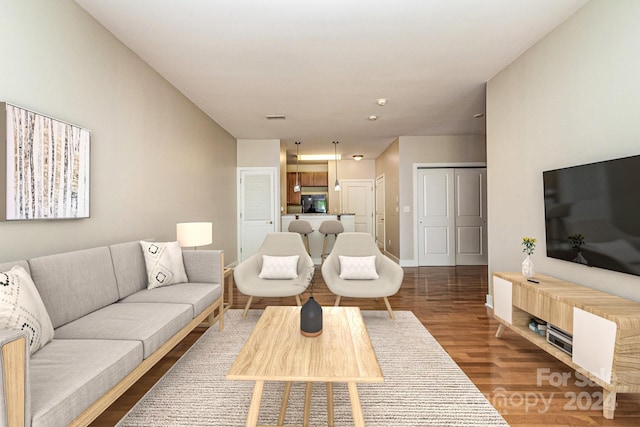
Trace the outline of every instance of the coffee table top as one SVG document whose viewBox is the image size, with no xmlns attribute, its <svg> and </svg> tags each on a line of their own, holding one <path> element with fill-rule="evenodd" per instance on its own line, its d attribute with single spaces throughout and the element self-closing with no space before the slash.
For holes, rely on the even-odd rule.
<svg viewBox="0 0 640 427">
<path fill-rule="evenodd" d="M 226 378 L 230 380 L 314 381 L 327 382 L 383 382 L 384 378 L 360 311 L 358 307 L 323 307 L 323 332 L 320 336 L 312 338 L 303 336 L 300 332 L 300 307 L 281 307 L 269 306 L 265 310 L 232 366 Z"/>
</svg>

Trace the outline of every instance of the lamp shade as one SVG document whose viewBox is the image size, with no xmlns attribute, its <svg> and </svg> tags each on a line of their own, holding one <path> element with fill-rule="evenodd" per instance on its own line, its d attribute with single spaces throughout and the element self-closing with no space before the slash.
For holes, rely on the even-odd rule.
<svg viewBox="0 0 640 427">
<path fill-rule="evenodd" d="M 181 247 L 194 247 L 207 245 L 212 243 L 212 222 L 189 222 L 187 223 L 178 223 L 176 229 L 177 239 Z"/>
</svg>

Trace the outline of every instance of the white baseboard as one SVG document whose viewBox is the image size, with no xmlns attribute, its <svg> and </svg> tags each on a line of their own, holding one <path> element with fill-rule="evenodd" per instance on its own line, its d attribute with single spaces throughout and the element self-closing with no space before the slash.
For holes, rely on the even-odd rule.
<svg viewBox="0 0 640 427">
<path fill-rule="evenodd" d="M 492 309 L 493 309 L 493 298 L 491 294 L 487 294 L 486 296 L 486 300 L 485 305 L 486 306 Z"/>
</svg>

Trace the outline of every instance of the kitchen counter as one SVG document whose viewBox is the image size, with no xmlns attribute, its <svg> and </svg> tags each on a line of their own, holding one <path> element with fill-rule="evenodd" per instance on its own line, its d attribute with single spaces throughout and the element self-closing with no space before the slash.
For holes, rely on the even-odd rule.
<svg viewBox="0 0 640 427">
<path fill-rule="evenodd" d="M 351 232 L 355 231 L 355 214 L 351 213 L 328 214 L 318 213 L 302 213 L 298 214 L 287 214 L 281 216 L 281 231 L 287 231 L 289 223 L 298 219 L 305 220 L 309 222 L 314 230 L 309 236 L 309 245 L 312 258 L 315 264 L 320 264 L 323 245 L 324 237 L 318 230 L 322 222 L 326 220 L 333 220 L 337 219 L 342 222 L 345 232 Z M 329 235 L 327 245 L 327 251 L 329 253 L 334 243 L 334 237 Z"/>
</svg>

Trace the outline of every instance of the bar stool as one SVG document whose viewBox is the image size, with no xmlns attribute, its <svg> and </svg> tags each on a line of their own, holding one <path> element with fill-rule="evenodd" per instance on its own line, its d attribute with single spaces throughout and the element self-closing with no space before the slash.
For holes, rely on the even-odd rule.
<svg viewBox="0 0 640 427">
<path fill-rule="evenodd" d="M 314 230 L 309 222 L 305 220 L 296 219 L 296 220 L 290 222 L 288 227 L 288 231 L 300 234 L 302 236 L 302 240 L 304 241 L 307 252 L 310 254 L 309 239 L 308 235 L 312 233 Z"/>
<path fill-rule="evenodd" d="M 320 233 L 324 234 L 324 239 L 323 248 L 321 256 L 321 264 L 323 263 L 328 254 L 326 250 L 327 244 L 327 239 L 328 235 L 334 235 L 337 240 L 337 235 L 344 232 L 344 228 L 341 222 L 337 220 L 326 220 L 321 223 L 319 230 Z"/>
</svg>

